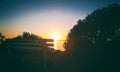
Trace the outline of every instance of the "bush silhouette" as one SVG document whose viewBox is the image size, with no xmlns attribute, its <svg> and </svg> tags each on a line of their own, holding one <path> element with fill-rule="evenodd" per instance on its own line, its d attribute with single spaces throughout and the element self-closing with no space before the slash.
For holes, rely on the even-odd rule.
<svg viewBox="0 0 120 72">
<path fill-rule="evenodd" d="M 3 43 L 5 36 L 2 35 L 2 33 L 0 33 L 0 45 Z"/>
<path fill-rule="evenodd" d="M 70 62 L 76 63 L 76 69 L 77 67 L 78 71 L 85 72 L 111 72 L 116 70 L 117 72 L 118 68 L 117 64 L 118 65 L 116 61 L 117 61 L 120 54 L 119 55 L 120 48 L 119 42 L 120 44 L 120 5 L 118 4 L 113 4 L 103 8 L 100 8 L 94 11 L 84 19 L 78 21 L 77 25 L 74 26 L 70 31 L 67 37 L 65 44 L 66 53 L 68 53 L 70 54 L 70 58 L 74 58 L 74 60 Z"/>
</svg>

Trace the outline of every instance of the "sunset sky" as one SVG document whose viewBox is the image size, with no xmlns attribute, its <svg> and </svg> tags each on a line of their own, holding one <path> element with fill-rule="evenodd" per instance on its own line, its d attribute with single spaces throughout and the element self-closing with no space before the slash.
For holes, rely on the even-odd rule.
<svg viewBox="0 0 120 72">
<path fill-rule="evenodd" d="M 14 37 L 18 35 L 23 34 L 21 33 L 25 31 L 28 32 L 33 33 L 43 37 L 44 38 L 50 38 L 50 35 L 53 33 L 58 33 L 61 35 L 61 39 L 64 40 L 70 29 L 76 24 L 79 19 L 83 19 L 94 10 L 98 8 L 100 8 L 108 5 L 109 4 L 116 3 L 120 3 L 120 1 L 118 0 L 0 0 L 0 32 L 8 38 Z"/>
</svg>

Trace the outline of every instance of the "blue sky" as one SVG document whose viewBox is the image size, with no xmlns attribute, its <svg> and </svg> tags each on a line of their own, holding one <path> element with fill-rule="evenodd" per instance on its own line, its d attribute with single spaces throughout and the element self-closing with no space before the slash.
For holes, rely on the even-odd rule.
<svg viewBox="0 0 120 72">
<path fill-rule="evenodd" d="M 83 19 L 94 10 L 98 8 L 100 8 L 108 5 L 109 4 L 116 3 L 120 3 L 120 0 L 0 0 L 0 32 L 1 32 L 8 37 L 13 37 L 17 35 L 22 33 L 23 31 L 27 31 L 33 33 L 38 34 L 38 35 L 47 37 L 48 36 L 53 32 L 58 32 L 65 36 L 66 36 L 69 31 L 76 23 L 79 19 Z"/>
</svg>

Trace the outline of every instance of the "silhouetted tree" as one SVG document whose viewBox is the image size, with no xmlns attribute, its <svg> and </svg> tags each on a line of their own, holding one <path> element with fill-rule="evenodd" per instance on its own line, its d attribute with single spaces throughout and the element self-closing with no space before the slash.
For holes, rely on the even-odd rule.
<svg viewBox="0 0 120 72">
<path fill-rule="evenodd" d="M 113 4 L 103 8 L 100 8 L 94 11 L 84 19 L 78 21 L 77 25 L 74 26 L 70 31 L 67 37 L 65 44 L 66 53 L 69 53 L 70 57 L 69 55 L 70 58 L 74 58 L 74 60 L 70 62 L 76 63 L 76 66 L 75 66 L 79 71 L 84 72 L 108 72 L 108 71 L 110 72 L 116 68 L 116 70 L 118 70 L 117 66 L 117 62 L 114 62 L 119 58 L 117 58 L 119 54 L 120 48 L 120 13 L 120 5 L 118 4 Z"/>
<path fill-rule="evenodd" d="M 2 33 L 0 33 L 0 44 L 2 44 L 5 37 L 5 36 L 2 35 Z"/>
<path fill-rule="evenodd" d="M 28 39 L 37 40 L 41 40 L 43 38 L 41 37 L 36 35 L 28 32 L 23 32 L 23 34 L 16 37 L 13 39 Z"/>
</svg>

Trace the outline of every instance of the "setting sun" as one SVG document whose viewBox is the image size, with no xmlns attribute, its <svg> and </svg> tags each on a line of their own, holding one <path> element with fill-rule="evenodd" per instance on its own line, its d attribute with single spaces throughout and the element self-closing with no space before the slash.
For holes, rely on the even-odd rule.
<svg viewBox="0 0 120 72">
<path fill-rule="evenodd" d="M 52 39 L 54 39 L 54 49 L 57 50 L 58 49 L 57 46 L 57 40 L 60 40 L 60 34 L 56 33 L 52 33 L 51 36 Z"/>
<path fill-rule="evenodd" d="M 60 40 L 60 34 L 56 33 L 53 33 L 51 36 L 52 39 L 56 40 Z"/>
</svg>

